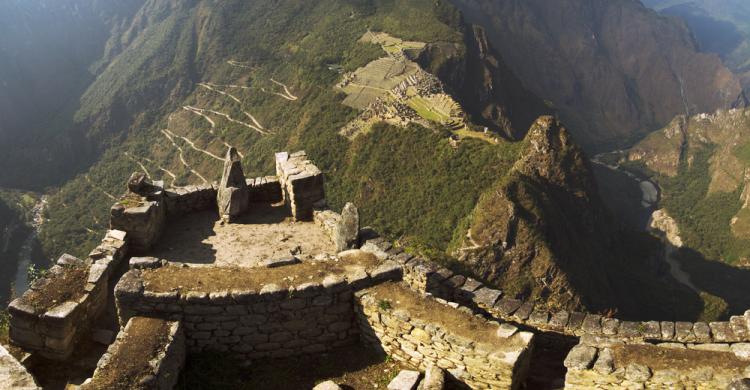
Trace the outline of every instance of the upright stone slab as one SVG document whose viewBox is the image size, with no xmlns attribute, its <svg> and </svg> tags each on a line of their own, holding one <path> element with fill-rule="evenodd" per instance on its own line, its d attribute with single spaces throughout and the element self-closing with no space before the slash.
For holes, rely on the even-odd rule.
<svg viewBox="0 0 750 390">
<path fill-rule="evenodd" d="M 284 194 L 284 200 L 289 205 L 293 218 L 298 221 L 306 221 L 312 219 L 315 205 L 324 203 L 325 199 L 324 188 L 324 177 L 322 173 L 308 158 L 304 150 L 291 154 L 284 152 L 276 154 L 276 163 L 277 175 L 281 183 Z"/>
<path fill-rule="evenodd" d="M 249 192 L 241 164 L 241 158 L 236 149 L 232 147 L 228 151 L 226 156 L 222 178 L 217 193 L 217 201 L 219 213 L 223 220 L 231 222 L 248 210 L 250 198 Z"/>
<path fill-rule="evenodd" d="M 354 248 L 357 244 L 360 227 L 360 223 L 358 210 L 355 205 L 351 203 L 347 203 L 343 209 L 341 215 L 341 221 L 337 228 L 337 234 L 335 234 L 335 242 L 338 251 L 342 251 Z"/>
</svg>

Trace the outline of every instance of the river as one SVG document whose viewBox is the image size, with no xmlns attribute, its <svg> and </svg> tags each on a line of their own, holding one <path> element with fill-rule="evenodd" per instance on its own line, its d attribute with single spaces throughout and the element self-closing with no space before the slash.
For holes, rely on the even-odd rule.
<svg viewBox="0 0 750 390">
<path fill-rule="evenodd" d="M 31 222 L 32 226 L 32 230 L 25 239 L 19 253 L 15 276 L 13 286 L 13 296 L 20 296 L 28 289 L 29 285 L 28 271 L 33 262 L 34 247 L 37 243 L 37 238 L 44 221 L 43 213 L 47 203 L 47 196 L 43 195 L 32 210 L 33 218 Z"/>
</svg>

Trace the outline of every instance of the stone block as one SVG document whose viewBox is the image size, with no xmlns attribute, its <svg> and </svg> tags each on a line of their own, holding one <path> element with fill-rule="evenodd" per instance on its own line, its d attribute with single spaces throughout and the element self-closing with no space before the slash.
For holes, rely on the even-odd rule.
<svg viewBox="0 0 750 390">
<path fill-rule="evenodd" d="M 598 352 L 597 348 L 580 344 L 571 349 L 571 350 L 564 361 L 564 366 L 571 370 L 586 370 L 592 367 L 593 364 Z"/>
<path fill-rule="evenodd" d="M 483 287 L 478 290 L 474 292 L 473 302 L 478 306 L 484 308 L 493 308 L 496 303 L 502 295 L 502 291 L 485 287 Z"/>
<path fill-rule="evenodd" d="M 517 299 L 509 298 L 502 298 L 495 304 L 495 308 L 502 316 L 507 317 L 511 316 L 514 313 L 523 305 L 523 301 Z"/>
<path fill-rule="evenodd" d="M 388 384 L 387 389 L 390 390 L 415 390 L 419 382 L 420 377 L 420 373 L 417 371 L 407 370 L 403 370 Z"/>
<path fill-rule="evenodd" d="M 129 269 L 153 269 L 161 267 L 162 263 L 160 259 L 153 257 L 132 257 L 129 261 Z"/>
</svg>

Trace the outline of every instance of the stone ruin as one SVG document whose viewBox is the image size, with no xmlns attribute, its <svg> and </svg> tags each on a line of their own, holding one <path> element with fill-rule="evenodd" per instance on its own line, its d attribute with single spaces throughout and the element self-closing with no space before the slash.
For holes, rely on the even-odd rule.
<svg viewBox="0 0 750 390">
<path fill-rule="evenodd" d="M 314 355 L 353 345 L 363 345 L 387 355 L 413 369 L 400 372 L 388 389 L 443 389 L 448 380 L 478 389 L 517 389 L 524 383 L 534 358 L 534 347 L 556 345 L 570 351 L 565 360 L 565 389 L 674 388 L 747 389 L 750 375 L 750 311 L 724 322 L 625 321 L 596 314 L 564 311 L 549 312 L 543 305 L 519 299 L 422 257 L 413 256 L 367 229 L 360 229 L 358 208 L 348 203 L 340 214 L 326 208 L 322 174 L 303 152 L 276 154 L 277 175 L 246 180 L 236 155 L 230 149 L 221 183 L 181 188 L 164 188 L 162 183 L 135 173 L 128 182 L 128 191 L 111 210 L 111 230 L 85 260 L 63 255 L 45 278 L 35 281 L 29 291 L 9 305 L 11 343 L 27 355 L 21 362 L 0 347 L 0 386 L 10 389 L 35 389 L 35 360 L 44 359 L 74 365 L 76 348 L 94 337 L 108 346 L 81 389 L 129 388 L 173 389 L 189 354 L 218 353 L 248 362 L 302 355 Z M 336 253 L 305 261 L 296 258 L 268 259 L 250 267 L 185 263 L 144 256 L 178 218 L 212 210 L 227 224 L 241 223 L 259 204 L 283 202 L 294 221 L 315 225 L 329 236 Z M 117 337 L 103 337 L 99 322 L 105 312 L 113 314 L 119 324 Z M 315 389 L 339 389 L 337 383 L 323 382 Z"/>
</svg>

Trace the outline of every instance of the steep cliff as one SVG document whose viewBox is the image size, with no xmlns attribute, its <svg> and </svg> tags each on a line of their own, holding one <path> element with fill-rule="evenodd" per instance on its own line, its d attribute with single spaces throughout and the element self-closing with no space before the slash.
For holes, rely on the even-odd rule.
<svg viewBox="0 0 750 390">
<path fill-rule="evenodd" d="M 603 206 L 589 165 L 581 149 L 573 143 L 567 130 L 552 117 L 543 117 L 533 124 L 526 138 L 521 156 L 507 176 L 482 196 L 473 214 L 470 228 L 457 254 L 462 263 L 480 277 L 510 293 L 538 299 L 553 308 L 581 309 L 605 312 L 617 312 L 624 317 L 640 317 L 646 314 L 663 318 L 695 315 L 700 309 L 697 296 L 669 277 L 660 258 L 660 246 L 654 239 L 640 234 L 618 229 Z M 669 305 L 678 301 L 685 302 L 680 308 Z"/>
<path fill-rule="evenodd" d="M 536 118 L 542 115 L 554 113 L 552 109 L 541 99 L 530 92 L 507 66 L 501 57 L 488 41 L 485 30 L 480 26 L 462 23 L 464 37 L 463 45 L 449 45 L 442 43 L 430 44 L 423 52 L 419 60 L 423 67 L 439 77 L 462 104 L 463 108 L 470 116 L 473 122 L 513 140 L 522 139 L 528 129 Z"/>
<path fill-rule="evenodd" d="M 551 102 L 587 150 L 599 151 L 630 144 L 649 132 L 665 125 L 677 114 L 704 112 L 735 106 L 741 93 L 740 82 L 716 55 L 699 53 L 688 28 L 676 19 L 663 17 L 634 0 L 563 0 L 552 3 L 546 0 L 451 0 L 464 13 L 468 21 L 485 27 L 491 44 L 496 47 L 509 67 L 529 89 L 538 96 Z"/>
</svg>

